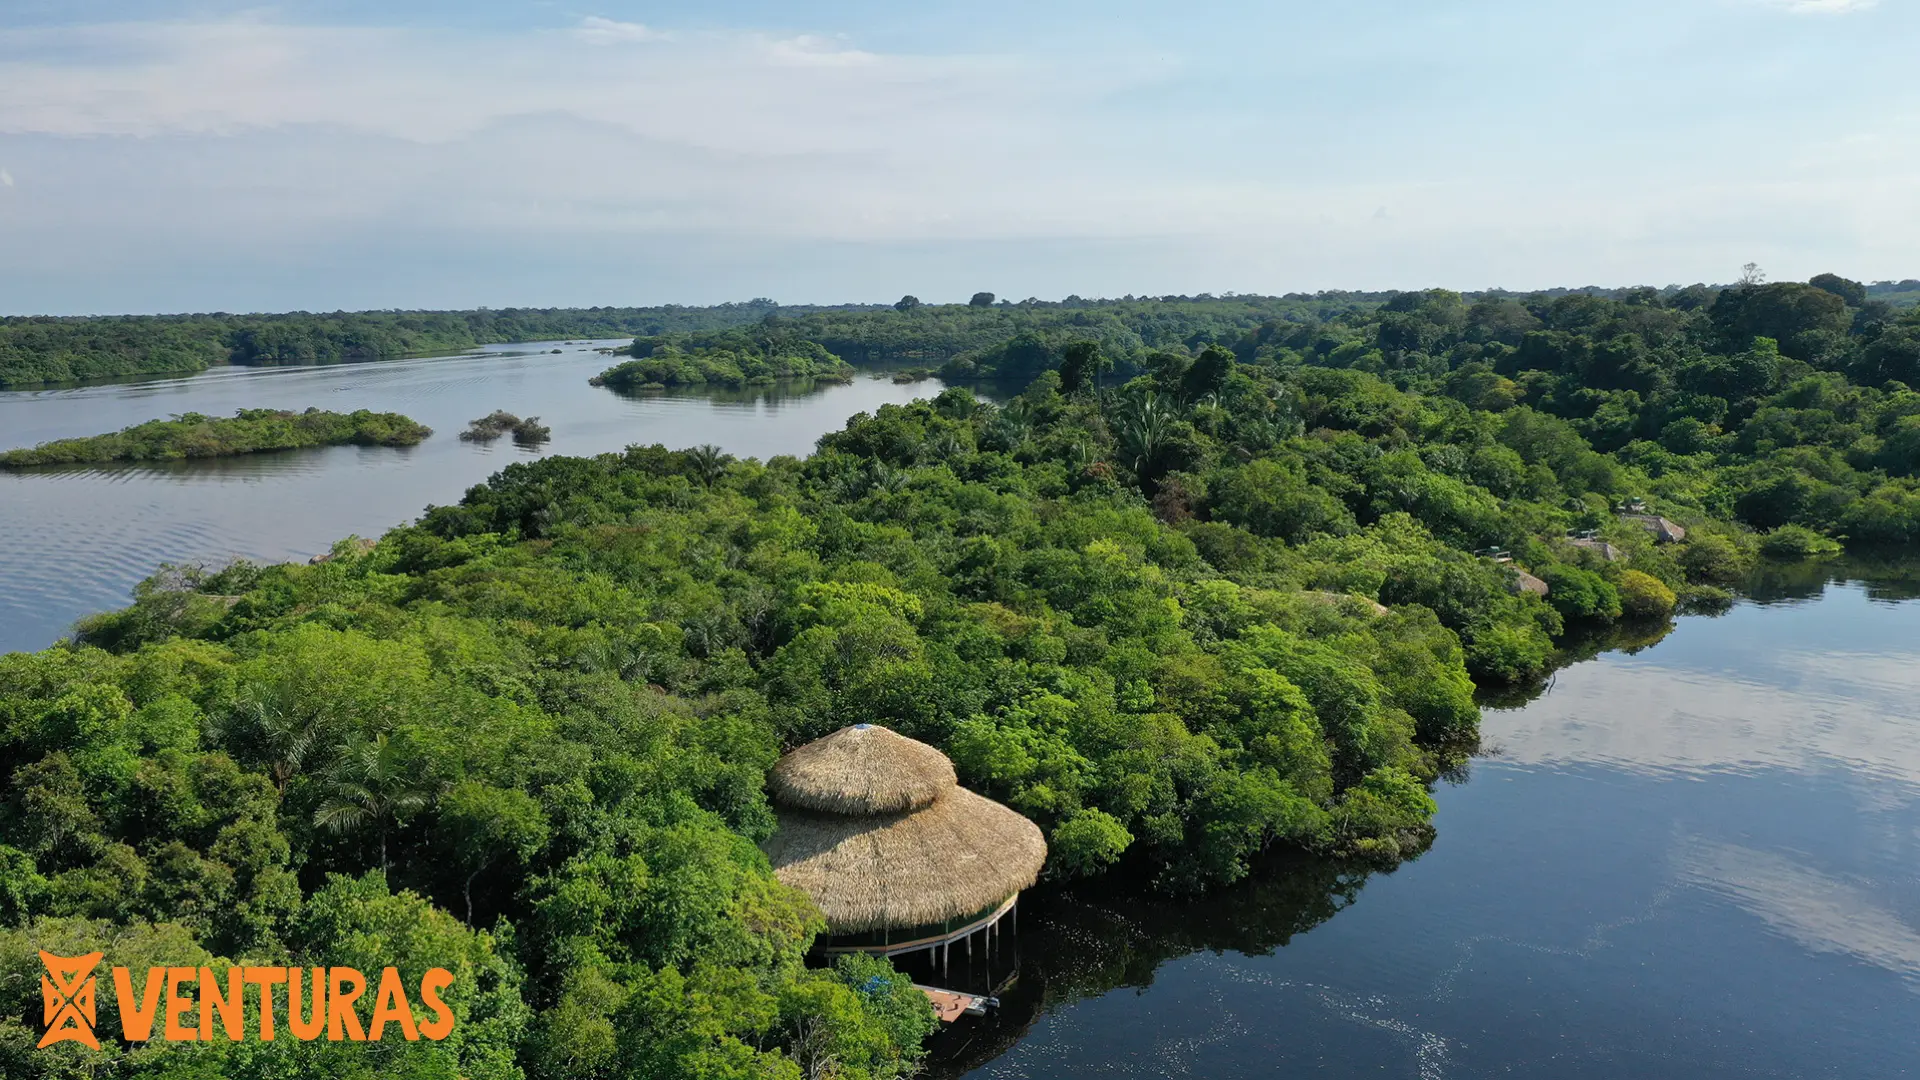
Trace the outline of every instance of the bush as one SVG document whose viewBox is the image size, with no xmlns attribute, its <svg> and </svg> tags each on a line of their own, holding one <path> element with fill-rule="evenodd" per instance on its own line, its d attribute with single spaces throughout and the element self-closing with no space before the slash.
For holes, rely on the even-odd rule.
<svg viewBox="0 0 1920 1080">
<path fill-rule="evenodd" d="M 1747 556 L 1734 541 L 1723 535 L 1708 533 L 1694 533 L 1680 551 L 1679 561 L 1690 581 L 1708 584 L 1728 585 L 1740 581 L 1750 568 Z"/>
<path fill-rule="evenodd" d="M 1672 612 L 1677 602 L 1676 594 L 1661 581 L 1641 571 L 1627 570 L 1621 574 L 1616 586 L 1623 615 L 1634 618 L 1664 618 Z"/>
<path fill-rule="evenodd" d="M 1133 836 L 1118 819 L 1107 813 L 1096 809 L 1086 809 L 1064 821 L 1054 829 L 1049 843 L 1052 862 L 1062 877 L 1078 877 L 1096 874 L 1118 860 L 1133 840 Z"/>
<path fill-rule="evenodd" d="M 1764 536 L 1759 545 L 1760 553 L 1768 558 L 1789 561 L 1795 561 L 1835 554 L 1841 552 L 1841 545 L 1837 542 L 1803 526 L 1787 524 Z"/>
<path fill-rule="evenodd" d="M 1622 611 L 1622 603 L 1615 586 L 1594 572 L 1567 565 L 1541 567 L 1539 575 L 1550 586 L 1549 601 L 1565 618 L 1611 620 L 1619 617 Z"/>
</svg>

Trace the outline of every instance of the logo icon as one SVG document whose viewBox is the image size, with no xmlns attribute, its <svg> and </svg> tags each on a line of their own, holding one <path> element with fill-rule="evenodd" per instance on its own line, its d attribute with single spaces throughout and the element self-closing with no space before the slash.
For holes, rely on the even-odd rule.
<svg viewBox="0 0 1920 1080">
<path fill-rule="evenodd" d="M 94 1032 L 96 1021 L 96 984 L 94 969 L 104 956 L 97 951 L 77 958 L 64 958 L 41 950 L 39 954 L 48 971 L 42 980 L 46 1032 L 38 1044 L 40 1048 L 66 1041 L 77 1041 L 97 1051 L 100 1047 Z"/>
</svg>

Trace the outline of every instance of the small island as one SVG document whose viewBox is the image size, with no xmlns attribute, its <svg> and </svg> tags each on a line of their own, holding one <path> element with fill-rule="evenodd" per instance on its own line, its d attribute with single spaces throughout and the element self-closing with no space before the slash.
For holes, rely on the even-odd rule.
<svg viewBox="0 0 1920 1080">
<path fill-rule="evenodd" d="M 303 412 L 268 409 L 242 409 L 229 419 L 191 413 L 135 425 L 117 432 L 91 437 L 56 440 L 31 448 L 0 452 L 0 468 L 21 468 L 40 465 L 169 460 L 231 456 L 270 451 L 329 445 L 412 446 L 427 438 L 432 430 L 401 414 L 361 410 L 346 414 L 309 408 Z"/>
<path fill-rule="evenodd" d="M 507 412 L 497 410 L 488 416 L 471 421 L 467 430 L 459 435 L 463 441 L 489 443 L 509 433 L 513 435 L 515 443 L 524 446 L 536 446 L 551 440 L 551 428 L 540 423 L 537 416 L 522 418 Z"/>
<path fill-rule="evenodd" d="M 751 331 L 738 330 L 698 335 L 680 334 L 638 338 L 627 352 L 633 358 L 608 369 L 588 381 L 619 391 L 656 390 L 682 386 L 718 385 L 735 388 L 771 384 L 787 378 L 842 382 L 852 380 L 852 366 L 817 342 L 801 339 L 786 331 L 764 327 Z"/>
</svg>

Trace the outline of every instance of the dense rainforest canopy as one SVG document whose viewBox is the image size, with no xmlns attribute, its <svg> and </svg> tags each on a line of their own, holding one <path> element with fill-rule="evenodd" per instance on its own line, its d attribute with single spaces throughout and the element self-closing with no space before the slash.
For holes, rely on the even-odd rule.
<svg viewBox="0 0 1920 1080">
<path fill-rule="evenodd" d="M 90 437 L 57 440 L 34 447 L 0 452 L 0 468 L 19 468 L 33 465 L 165 460 L 239 455 L 257 452 L 330 445 L 413 446 L 427 438 L 432 430 L 402 415 L 362 410 L 344 414 L 311 408 L 302 412 L 266 409 L 238 410 L 233 418 L 220 418 L 191 413 L 131 426 L 119 432 Z"/>
<path fill-rule="evenodd" d="M 110 938 L 117 963 L 327 962 L 454 967 L 456 1036 L 366 1052 L 316 1041 L 107 1048 L 127 1077 L 895 1077 L 911 1069 L 931 1021 L 922 999 L 881 961 L 803 964 L 820 916 L 772 877 L 756 845 L 772 826 L 762 781 L 781 750 L 853 722 L 877 722 L 944 748 L 967 785 L 1021 810 L 1047 830 L 1052 881 L 1117 871 L 1178 895 L 1237 880 L 1269 848 L 1390 866 L 1431 840 L 1429 782 L 1475 744 L 1475 691 L 1539 678 L 1581 631 L 1720 601 L 1763 552 L 1797 558 L 1831 545 L 1821 533 L 1910 540 L 1920 496 L 1904 444 L 1920 414 L 1906 350 L 1920 326 L 1837 279 L 1818 284 L 1524 298 L 1411 292 L 1370 304 L 1323 298 L 1121 302 L 1190 310 L 1162 336 L 1107 334 L 1100 306 L 1001 306 L 905 306 L 857 319 L 857 333 L 911 342 L 913 321 L 995 320 L 995 341 L 928 336 L 919 354 L 1014 379 L 1000 407 L 963 390 L 853 418 L 805 460 L 737 461 L 711 447 L 521 462 L 368 548 L 344 543 L 322 564 L 170 570 L 142 586 L 132 607 L 85 621 L 70 645 L 0 660 L 0 1071 L 11 1077 L 77 1077 L 95 1067 L 91 1051 L 32 1051 L 38 948 L 69 955 Z M 635 352 L 699 355 L 726 336 L 691 331 Z M 803 317 L 772 325 L 839 356 Z"/>
</svg>

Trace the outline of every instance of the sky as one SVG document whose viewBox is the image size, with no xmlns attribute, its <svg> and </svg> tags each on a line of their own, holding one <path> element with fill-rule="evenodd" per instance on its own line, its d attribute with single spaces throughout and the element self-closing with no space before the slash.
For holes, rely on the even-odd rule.
<svg viewBox="0 0 1920 1080">
<path fill-rule="evenodd" d="M 626 0 L 300 0 L 266 5 L 218 0 L 7 0 L 0 4 L 0 314 L 708 303 L 765 296 L 787 303 L 962 300 L 981 289 L 1004 297 L 1726 282 L 1752 261 L 1777 281 L 1831 271 L 1866 281 L 1920 276 L 1920 100 L 1910 77 L 1920 46 L 1920 0 L 1083 0 L 630 2 Z"/>
</svg>

